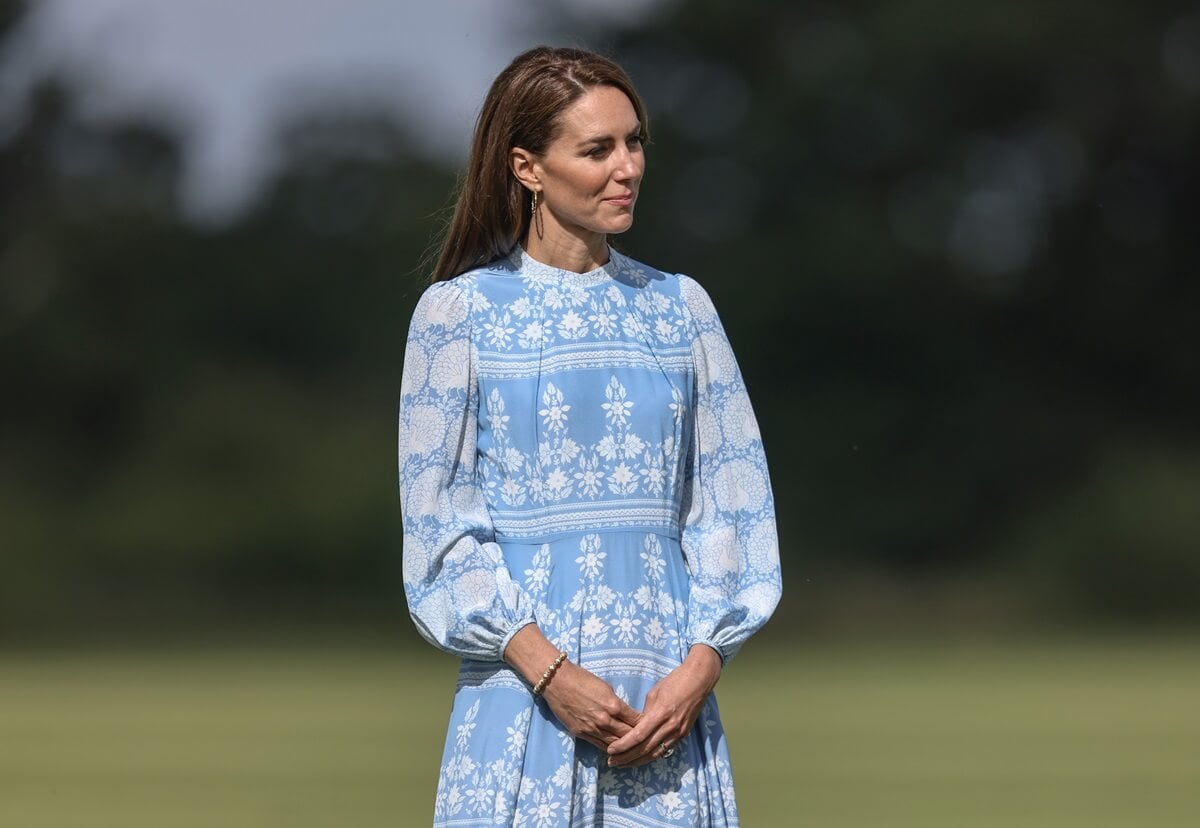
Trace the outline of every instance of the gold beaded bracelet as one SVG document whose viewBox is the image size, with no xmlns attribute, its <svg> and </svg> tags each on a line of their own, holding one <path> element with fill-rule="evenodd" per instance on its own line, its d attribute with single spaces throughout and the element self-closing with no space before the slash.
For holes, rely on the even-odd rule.
<svg viewBox="0 0 1200 828">
<path fill-rule="evenodd" d="M 557 657 L 551 665 L 546 669 L 541 678 L 533 688 L 532 692 L 534 696 L 540 696 L 553 676 L 567 657 L 567 651 L 560 651 Z"/>
</svg>

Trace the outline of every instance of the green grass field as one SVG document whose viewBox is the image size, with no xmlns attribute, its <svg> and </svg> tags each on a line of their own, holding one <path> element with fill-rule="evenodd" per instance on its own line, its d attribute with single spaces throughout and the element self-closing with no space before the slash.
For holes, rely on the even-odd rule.
<svg viewBox="0 0 1200 828">
<path fill-rule="evenodd" d="M 748 826 L 1044 826 L 1048 828 L 1200 825 L 1200 652 L 1194 639 L 1124 639 L 1059 642 L 794 646 L 779 638 L 752 646 L 731 664 L 717 691 L 730 740 L 743 823 Z M 0 654 L 0 826 L 4 828 L 234 828 L 427 826 L 454 674 L 453 660 L 433 652 L 315 646 L 308 648 L 190 650 L 176 653 Z"/>
</svg>

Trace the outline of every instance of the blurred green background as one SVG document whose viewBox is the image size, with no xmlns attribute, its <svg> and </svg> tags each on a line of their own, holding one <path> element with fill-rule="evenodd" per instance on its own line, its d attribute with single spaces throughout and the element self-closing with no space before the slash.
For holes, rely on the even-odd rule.
<svg viewBox="0 0 1200 828">
<path fill-rule="evenodd" d="M 0 1 L 0 762 L 0 826 L 428 825 L 455 664 L 418 640 L 402 600 L 394 425 L 406 328 L 468 139 L 469 115 L 451 139 L 430 132 L 452 64 L 478 100 L 510 55 L 537 42 L 579 44 L 614 54 L 629 70 L 650 108 L 652 142 L 635 227 L 618 244 L 641 260 L 700 279 L 720 309 L 758 412 L 777 501 L 786 591 L 776 618 L 731 666 L 718 688 L 746 825 L 1191 825 L 1200 811 L 1200 235 L 1200 5 L 1194 2 L 988 4 L 767 2 L 465 3 L 436 20 L 410 8 L 397 28 L 446 54 L 398 76 L 306 76 L 281 90 L 267 139 L 244 162 L 256 186 L 224 211 L 197 209 L 197 124 L 167 98 L 96 117 L 113 81 L 71 49 L 37 51 L 73 4 Z M 258 1 L 259 51 L 271 54 L 316 6 Z M 149 5 L 129 0 L 102 35 L 156 55 Z M 247 20 L 217 4 L 212 12 L 217 45 L 246 36 Z M 197 28 L 193 53 L 212 72 L 239 68 Z M 502 38 L 483 16 L 485 6 L 520 21 Z M 388 4 L 332 4 L 348 16 Z"/>
</svg>

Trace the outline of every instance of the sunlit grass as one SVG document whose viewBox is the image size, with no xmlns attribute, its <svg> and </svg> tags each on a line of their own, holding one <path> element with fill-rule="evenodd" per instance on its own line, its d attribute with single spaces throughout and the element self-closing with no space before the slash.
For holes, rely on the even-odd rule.
<svg viewBox="0 0 1200 828">
<path fill-rule="evenodd" d="M 1200 812 L 1200 663 L 1195 642 L 1176 639 L 1004 644 L 805 645 L 787 649 L 779 637 L 749 648 L 731 664 L 717 691 L 730 740 L 743 823 L 749 826 L 1191 826 Z M 21 828 L 239 826 L 427 826 L 454 677 L 454 661 L 430 650 L 342 649 L 324 645 L 305 649 L 247 649 L 0 656 L 0 825 Z"/>
</svg>

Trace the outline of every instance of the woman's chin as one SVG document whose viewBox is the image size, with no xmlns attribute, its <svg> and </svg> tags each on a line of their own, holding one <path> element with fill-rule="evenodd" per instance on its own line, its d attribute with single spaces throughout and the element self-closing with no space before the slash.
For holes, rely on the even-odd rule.
<svg viewBox="0 0 1200 828">
<path fill-rule="evenodd" d="M 633 223 L 633 218 L 632 213 L 630 213 L 618 220 L 611 222 L 609 227 L 605 232 L 610 235 L 614 235 L 624 233 L 632 227 Z"/>
</svg>

